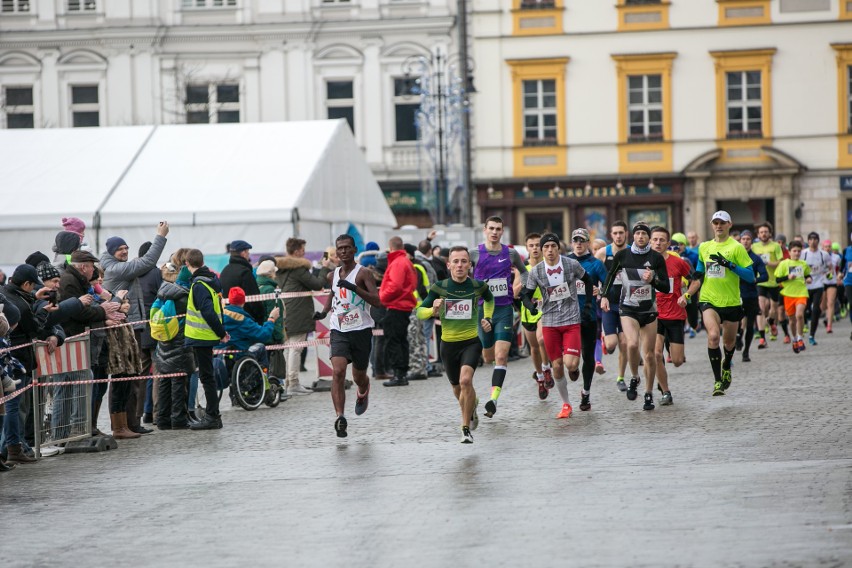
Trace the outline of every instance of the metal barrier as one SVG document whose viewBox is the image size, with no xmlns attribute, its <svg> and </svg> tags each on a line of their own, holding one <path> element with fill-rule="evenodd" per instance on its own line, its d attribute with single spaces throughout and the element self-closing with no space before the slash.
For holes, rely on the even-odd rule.
<svg viewBox="0 0 852 568">
<path fill-rule="evenodd" d="M 91 437 L 92 390 L 92 375 L 90 365 L 89 336 L 87 334 L 69 339 L 63 345 L 56 348 L 53 353 L 49 353 L 46 344 L 38 343 L 35 347 L 37 364 L 33 382 L 34 450 L 37 458 L 41 458 L 41 448 L 49 445 L 85 439 Z"/>
</svg>

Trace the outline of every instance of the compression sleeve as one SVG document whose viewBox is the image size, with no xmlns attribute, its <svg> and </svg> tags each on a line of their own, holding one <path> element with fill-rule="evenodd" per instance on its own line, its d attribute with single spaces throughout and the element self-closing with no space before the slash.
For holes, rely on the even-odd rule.
<svg viewBox="0 0 852 568">
<path fill-rule="evenodd" d="M 434 284 L 421 304 L 416 310 L 416 317 L 419 319 L 425 320 L 432 317 L 432 308 L 434 301 L 440 297 L 436 291 Z"/>
<path fill-rule="evenodd" d="M 750 266 L 746 267 L 742 267 L 735 264 L 732 269 L 735 274 L 740 277 L 740 279 L 752 284 L 755 283 L 755 276 L 754 272 Z"/>
</svg>

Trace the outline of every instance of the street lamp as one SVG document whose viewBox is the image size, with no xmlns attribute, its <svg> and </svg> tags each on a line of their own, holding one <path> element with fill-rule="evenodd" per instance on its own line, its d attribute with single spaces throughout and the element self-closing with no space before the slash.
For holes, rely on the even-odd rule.
<svg viewBox="0 0 852 568">
<path fill-rule="evenodd" d="M 450 218 L 460 221 L 467 221 L 469 214 L 469 165 L 465 159 L 468 145 L 466 115 L 469 111 L 466 87 L 467 66 L 459 74 L 459 57 L 445 55 L 439 48 L 428 56 L 411 56 L 404 61 L 402 68 L 408 81 L 412 75 L 417 76 L 412 92 L 420 97 L 420 106 L 415 115 L 415 121 L 418 132 L 418 160 L 424 201 L 431 202 L 434 195 L 437 224 L 446 224 Z M 455 189 L 452 199 L 448 199 L 450 187 Z M 448 201 L 451 205 L 451 215 L 447 213 Z"/>
</svg>

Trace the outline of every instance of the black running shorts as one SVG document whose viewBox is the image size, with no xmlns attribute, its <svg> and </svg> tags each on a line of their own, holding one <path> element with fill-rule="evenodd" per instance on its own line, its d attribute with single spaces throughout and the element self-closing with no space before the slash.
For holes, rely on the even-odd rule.
<svg viewBox="0 0 852 568">
<path fill-rule="evenodd" d="M 332 358 L 337 357 L 342 357 L 346 358 L 348 362 L 352 363 L 354 368 L 360 370 L 368 370 L 370 354 L 372 345 L 372 328 L 365 329 L 346 332 L 335 330 L 331 330 L 330 343 L 330 355 Z"/>
<path fill-rule="evenodd" d="M 705 302 L 700 302 L 699 307 L 702 313 L 710 308 L 720 315 L 720 322 L 739 322 L 744 316 L 744 312 L 742 306 L 720 307 L 713 306 L 712 304 Z"/>
<path fill-rule="evenodd" d="M 442 342 L 441 347 L 441 356 L 443 363 L 449 382 L 454 386 L 459 384 L 461 368 L 465 365 L 477 369 L 482 352 L 482 345 L 478 337 L 467 340 L 455 342 Z"/>
<path fill-rule="evenodd" d="M 684 344 L 684 320 L 669 320 L 657 319 L 657 334 L 662 336 L 668 340 L 670 344 Z"/>
</svg>

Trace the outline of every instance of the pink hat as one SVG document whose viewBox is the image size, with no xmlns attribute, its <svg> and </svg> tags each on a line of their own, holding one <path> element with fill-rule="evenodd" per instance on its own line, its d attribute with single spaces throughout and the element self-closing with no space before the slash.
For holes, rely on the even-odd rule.
<svg viewBox="0 0 852 568">
<path fill-rule="evenodd" d="M 63 228 L 67 231 L 76 233 L 82 236 L 86 228 L 85 222 L 78 218 L 74 217 L 69 217 L 67 218 L 63 217 L 62 222 Z"/>
</svg>

